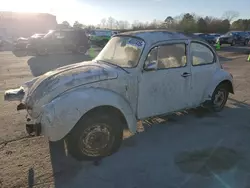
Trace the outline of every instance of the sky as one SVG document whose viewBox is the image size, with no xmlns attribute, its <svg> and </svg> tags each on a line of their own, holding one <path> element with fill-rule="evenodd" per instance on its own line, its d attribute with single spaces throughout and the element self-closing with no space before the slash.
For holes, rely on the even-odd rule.
<svg viewBox="0 0 250 188">
<path fill-rule="evenodd" d="M 221 17 L 225 11 L 233 10 L 239 12 L 239 17 L 241 18 L 250 19 L 250 0 L 0 0 L 0 11 L 36 12 L 44 12 L 53 14 L 57 16 L 57 20 L 59 23 L 65 20 L 72 24 L 76 20 L 84 24 L 92 24 L 94 25 L 99 24 L 102 18 L 107 18 L 110 16 L 118 20 L 126 20 L 132 23 L 135 19 L 143 22 L 150 21 L 154 19 L 163 20 L 168 16 L 174 17 L 184 13 L 194 13 L 200 16 L 205 16 L 207 15 L 217 17 Z"/>
</svg>

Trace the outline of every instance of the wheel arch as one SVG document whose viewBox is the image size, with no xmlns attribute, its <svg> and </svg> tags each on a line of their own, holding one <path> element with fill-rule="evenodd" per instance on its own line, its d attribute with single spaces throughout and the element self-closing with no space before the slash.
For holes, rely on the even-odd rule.
<svg viewBox="0 0 250 188">
<path fill-rule="evenodd" d="M 70 92 L 59 97 L 43 107 L 43 114 L 41 118 L 41 123 L 45 130 L 44 135 L 48 137 L 50 141 L 56 141 L 61 139 L 65 137 L 77 124 L 80 120 L 90 113 L 93 113 L 97 111 L 101 111 L 107 113 L 113 113 L 118 116 L 122 123 L 123 128 L 126 129 L 128 128 L 132 133 L 136 132 L 137 119 L 133 110 L 127 101 L 120 95 L 112 91 L 99 88 L 87 88 L 83 89 L 80 89 Z"/>
<path fill-rule="evenodd" d="M 125 129 L 129 129 L 127 120 L 126 119 L 124 115 L 121 111 L 121 110 L 116 107 L 109 105 L 100 105 L 102 106 L 97 106 L 91 109 L 84 114 L 82 116 L 76 124 L 75 126 L 87 116 L 89 116 L 96 113 L 105 113 L 111 115 L 116 115 L 114 116 L 118 117 L 122 124 L 122 128 Z"/>
<path fill-rule="evenodd" d="M 217 87 L 221 84 L 225 84 L 227 87 L 229 92 L 233 94 L 234 94 L 234 91 L 233 78 L 231 74 L 222 69 L 218 69 L 220 70 L 216 71 L 213 77 L 213 78 L 208 85 L 207 88 L 204 93 L 204 98 L 203 96 L 204 101 L 211 100 L 213 93 Z"/>
</svg>

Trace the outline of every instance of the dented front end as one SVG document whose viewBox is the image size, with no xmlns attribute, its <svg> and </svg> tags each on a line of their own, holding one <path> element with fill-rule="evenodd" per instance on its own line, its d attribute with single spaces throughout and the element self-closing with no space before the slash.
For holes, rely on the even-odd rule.
<svg viewBox="0 0 250 188">
<path fill-rule="evenodd" d="M 103 64 L 101 65 L 95 62 L 85 62 L 81 63 L 75 64 L 56 69 L 38 77 L 26 83 L 19 88 L 7 90 L 4 95 L 4 101 L 17 101 L 21 102 L 17 106 L 17 110 L 27 110 L 27 122 L 26 129 L 29 135 L 35 135 L 49 135 L 53 127 L 50 120 L 53 112 L 51 109 L 46 109 L 52 101 L 62 94 L 80 86 L 88 84 L 91 88 L 91 83 L 94 83 L 106 80 L 115 79 L 118 77 L 117 70 L 113 67 L 108 66 Z M 73 98 L 70 100 L 74 100 Z"/>
<path fill-rule="evenodd" d="M 29 90 L 32 86 L 37 80 L 40 77 L 36 77 L 30 81 L 25 83 L 20 87 L 15 89 L 10 89 L 5 91 L 4 98 L 5 101 L 19 101 L 20 103 L 17 107 L 18 112 L 20 110 L 26 109 L 30 108 L 26 105 L 26 101 L 28 96 Z"/>
</svg>

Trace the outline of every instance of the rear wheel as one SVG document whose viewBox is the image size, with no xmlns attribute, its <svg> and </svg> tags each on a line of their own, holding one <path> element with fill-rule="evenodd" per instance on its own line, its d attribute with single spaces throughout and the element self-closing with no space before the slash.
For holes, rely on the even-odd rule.
<svg viewBox="0 0 250 188">
<path fill-rule="evenodd" d="M 120 120 L 114 116 L 111 117 L 110 114 L 106 114 L 98 112 L 94 112 L 87 115 L 81 119 L 67 137 L 66 140 L 68 152 L 75 158 L 78 160 L 94 160 L 111 155 L 118 150 L 122 142 L 123 136 L 123 131 Z"/>
<path fill-rule="evenodd" d="M 87 52 L 87 48 L 84 46 L 78 46 L 77 48 L 77 52 L 80 54 L 85 54 Z"/>
<path fill-rule="evenodd" d="M 244 43 L 245 46 L 247 46 L 249 42 L 249 40 L 245 40 Z"/>
<path fill-rule="evenodd" d="M 229 94 L 228 89 L 225 84 L 221 84 L 217 86 L 212 96 L 212 107 L 213 111 L 218 112 L 220 112 L 224 107 L 227 101 L 228 97 Z"/>
<path fill-rule="evenodd" d="M 231 46 L 235 46 L 236 43 L 234 39 L 231 44 Z"/>
</svg>

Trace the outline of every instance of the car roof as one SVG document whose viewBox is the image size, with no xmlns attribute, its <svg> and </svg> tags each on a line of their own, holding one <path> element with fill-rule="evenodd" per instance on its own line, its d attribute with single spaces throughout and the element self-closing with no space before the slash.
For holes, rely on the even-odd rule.
<svg viewBox="0 0 250 188">
<path fill-rule="evenodd" d="M 129 35 L 141 38 L 147 42 L 154 43 L 166 40 L 186 40 L 190 39 L 199 40 L 203 42 L 207 42 L 203 40 L 198 36 L 193 34 L 188 34 L 181 32 L 170 31 L 164 30 L 137 30 L 139 31 L 134 31 L 124 32 L 118 35 Z"/>
</svg>

